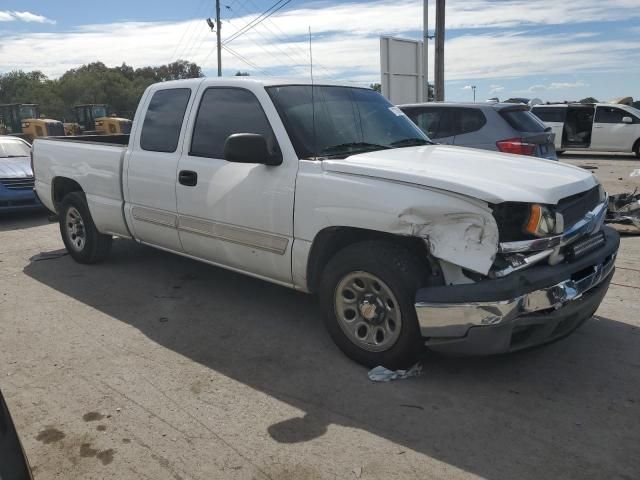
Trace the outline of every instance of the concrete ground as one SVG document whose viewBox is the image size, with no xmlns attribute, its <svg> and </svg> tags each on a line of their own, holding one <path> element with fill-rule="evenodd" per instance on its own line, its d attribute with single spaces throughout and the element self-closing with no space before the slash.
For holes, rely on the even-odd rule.
<svg viewBox="0 0 640 480">
<path fill-rule="evenodd" d="M 612 286 L 596 316 L 567 339 L 540 349 L 514 355 L 480 359 L 425 358 L 423 377 L 376 385 L 367 379 L 367 370 L 344 358 L 325 333 L 315 301 L 312 297 L 123 240 L 116 240 L 110 260 L 98 266 L 79 266 L 66 255 L 55 224 L 49 224 L 44 214 L 8 216 L 0 219 L 0 386 L 6 397 L 37 480 L 58 479 L 421 479 L 640 479 L 640 237 L 624 236 Z M 563 161 L 593 165 L 612 193 L 640 162 L 630 157 L 582 158 L 565 154 Z"/>
</svg>

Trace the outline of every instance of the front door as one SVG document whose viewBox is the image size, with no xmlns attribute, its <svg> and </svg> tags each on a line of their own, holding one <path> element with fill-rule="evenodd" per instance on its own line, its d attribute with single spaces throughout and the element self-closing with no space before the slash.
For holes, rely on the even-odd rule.
<svg viewBox="0 0 640 480">
<path fill-rule="evenodd" d="M 266 110 L 270 118 L 279 119 L 278 114 L 263 88 L 254 92 L 243 88 L 215 86 L 204 89 L 199 94 L 197 115 L 193 115 L 189 125 L 190 139 L 179 162 L 179 179 L 177 187 L 177 199 L 180 237 L 185 253 L 237 270 L 291 284 L 291 250 L 293 238 L 293 207 L 295 182 L 298 164 L 280 121 L 272 127 L 267 119 Z M 228 162 L 224 158 L 224 145 L 227 138 L 234 133 L 255 133 L 263 135 L 271 152 L 278 152 L 284 143 L 288 143 L 282 164 L 277 166 Z"/>
<path fill-rule="evenodd" d="M 142 107 L 141 111 L 146 112 L 142 129 L 137 131 L 132 137 L 131 153 L 125 160 L 126 181 L 125 190 L 127 220 L 136 238 L 144 242 L 177 251 L 182 250 L 177 230 L 176 187 L 178 162 L 182 152 L 181 132 L 183 128 L 183 121 L 192 96 L 192 88 L 169 88 L 155 91 L 146 101 L 146 110 Z"/>
<path fill-rule="evenodd" d="M 629 113 L 617 107 L 609 106 L 597 106 L 592 136 L 591 149 L 593 150 L 612 151 L 631 151 L 631 146 L 636 139 L 631 137 L 635 129 L 633 124 L 623 123 L 622 119 L 625 117 L 632 117 Z"/>
</svg>

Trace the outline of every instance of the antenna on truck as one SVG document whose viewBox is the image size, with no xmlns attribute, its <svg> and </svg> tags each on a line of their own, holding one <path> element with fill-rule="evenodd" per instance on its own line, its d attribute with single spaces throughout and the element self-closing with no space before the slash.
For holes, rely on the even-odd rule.
<svg viewBox="0 0 640 480">
<path fill-rule="evenodd" d="M 313 158 L 317 159 L 318 155 L 317 150 L 316 137 L 315 114 L 314 84 L 313 69 L 312 44 L 312 40 L 311 29 L 309 25 L 309 43 L 310 65 L 311 91 L 312 113 L 312 119 L 313 141 Z"/>
</svg>

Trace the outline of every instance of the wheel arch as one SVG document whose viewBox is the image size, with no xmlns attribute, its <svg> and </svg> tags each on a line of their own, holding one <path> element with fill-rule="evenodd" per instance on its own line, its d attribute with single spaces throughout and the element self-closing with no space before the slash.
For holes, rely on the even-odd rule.
<svg viewBox="0 0 640 480">
<path fill-rule="evenodd" d="M 317 233 L 310 249 L 306 268 L 307 288 L 309 292 L 313 293 L 317 292 L 320 278 L 325 267 L 331 258 L 341 250 L 356 243 L 374 240 L 398 244 L 415 254 L 417 258 L 423 258 L 426 268 L 429 264 L 430 255 L 427 246 L 423 240 L 415 236 L 394 234 L 380 231 L 348 226 L 333 226 L 324 229 Z"/>
<path fill-rule="evenodd" d="M 53 178 L 51 185 L 51 197 L 57 213 L 59 213 L 59 208 L 63 198 L 68 194 L 74 192 L 84 192 L 82 186 L 76 181 L 67 177 L 58 176 Z"/>
</svg>

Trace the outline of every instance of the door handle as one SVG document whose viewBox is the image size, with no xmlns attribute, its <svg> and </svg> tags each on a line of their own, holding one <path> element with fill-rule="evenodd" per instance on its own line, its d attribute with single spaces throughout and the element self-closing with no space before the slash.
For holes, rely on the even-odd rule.
<svg viewBox="0 0 640 480">
<path fill-rule="evenodd" d="M 196 186 L 197 182 L 197 173 L 193 171 L 183 170 L 179 172 L 178 180 L 180 184 L 187 186 Z"/>
</svg>

